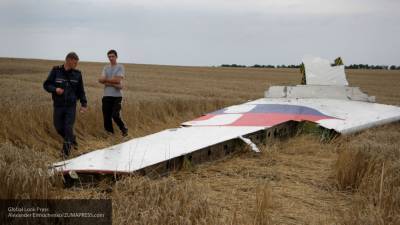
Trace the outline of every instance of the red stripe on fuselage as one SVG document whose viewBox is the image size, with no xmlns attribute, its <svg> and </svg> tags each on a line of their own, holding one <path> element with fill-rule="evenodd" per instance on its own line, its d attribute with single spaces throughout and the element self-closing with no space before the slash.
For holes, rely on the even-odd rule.
<svg viewBox="0 0 400 225">
<path fill-rule="evenodd" d="M 210 119 L 216 115 L 212 114 L 207 114 L 205 115 L 204 115 L 200 117 L 193 120 L 191 121 L 202 121 Z"/>
<path fill-rule="evenodd" d="M 326 116 L 312 115 L 293 114 L 275 113 L 247 113 L 245 114 L 244 114 L 238 119 L 234 122 L 226 126 L 272 126 L 285 122 L 292 120 L 295 121 L 303 121 L 303 120 L 315 122 L 322 119 L 336 119 L 331 117 Z"/>
</svg>

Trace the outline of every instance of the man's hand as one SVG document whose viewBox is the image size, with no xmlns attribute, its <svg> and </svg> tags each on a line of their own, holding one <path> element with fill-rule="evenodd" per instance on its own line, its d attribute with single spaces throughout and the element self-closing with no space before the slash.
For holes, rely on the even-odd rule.
<svg viewBox="0 0 400 225">
<path fill-rule="evenodd" d="M 62 95 L 64 91 L 64 89 L 60 88 L 56 88 L 56 94 L 58 95 Z"/>
<path fill-rule="evenodd" d="M 87 110 L 87 106 L 83 107 L 83 105 L 80 109 L 80 113 L 84 113 L 87 112 L 88 108 Z"/>
</svg>

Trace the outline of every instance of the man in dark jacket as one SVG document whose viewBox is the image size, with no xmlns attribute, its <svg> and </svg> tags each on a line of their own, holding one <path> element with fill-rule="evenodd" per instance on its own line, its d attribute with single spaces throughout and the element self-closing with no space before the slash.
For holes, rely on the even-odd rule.
<svg viewBox="0 0 400 225">
<path fill-rule="evenodd" d="M 62 153 L 63 157 L 68 157 L 72 147 L 77 147 L 76 138 L 73 133 L 73 128 L 75 120 L 76 106 L 77 101 L 80 100 L 81 106 L 80 110 L 82 113 L 87 111 L 87 100 L 85 94 L 81 71 L 75 69 L 77 66 L 79 59 L 78 55 L 72 51 L 66 56 L 65 63 L 62 65 L 53 67 L 43 85 L 44 89 L 48 92 L 52 94 L 53 104 L 54 107 L 53 118 L 54 125 L 59 135 L 63 137 L 64 141 L 61 153 Z"/>
</svg>

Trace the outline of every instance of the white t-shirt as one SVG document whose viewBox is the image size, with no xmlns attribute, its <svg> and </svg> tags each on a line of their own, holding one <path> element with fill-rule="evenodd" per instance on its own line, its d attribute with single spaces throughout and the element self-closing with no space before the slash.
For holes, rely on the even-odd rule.
<svg viewBox="0 0 400 225">
<path fill-rule="evenodd" d="M 113 66 L 109 64 L 105 66 L 104 66 L 102 74 L 104 76 L 108 79 L 110 79 L 114 76 L 119 76 L 124 77 L 125 70 L 124 69 L 123 65 L 119 64 L 113 65 Z M 122 97 L 122 90 L 111 86 L 105 86 L 104 89 L 104 96 L 121 97 Z"/>
</svg>

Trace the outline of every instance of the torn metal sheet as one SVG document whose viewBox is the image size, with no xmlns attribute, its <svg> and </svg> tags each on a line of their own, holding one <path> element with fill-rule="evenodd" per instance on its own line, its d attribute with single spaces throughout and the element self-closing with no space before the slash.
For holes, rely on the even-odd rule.
<svg viewBox="0 0 400 225">
<path fill-rule="evenodd" d="M 348 82 L 346 78 L 344 65 L 332 66 L 329 60 L 323 59 L 318 57 L 308 56 L 304 56 L 302 60 L 305 66 L 306 81 L 308 85 L 330 85 L 347 86 Z"/>
<path fill-rule="evenodd" d="M 338 86 L 316 85 L 297 85 L 295 86 L 272 86 L 269 90 L 265 92 L 265 98 L 282 98 L 303 99 L 310 98 L 333 99 L 352 100 L 356 101 L 360 101 L 375 102 L 375 96 L 369 96 L 361 91 L 358 87 Z"/>
<path fill-rule="evenodd" d="M 248 138 L 246 138 L 242 136 L 240 136 L 239 139 L 240 139 L 244 142 L 250 147 L 252 151 L 259 153 L 260 151 L 256 144 L 255 144 Z"/>
<path fill-rule="evenodd" d="M 57 171 L 61 171 L 65 173 L 73 170 L 79 173 L 129 173 L 158 163 L 166 160 L 185 155 L 194 151 L 244 135 L 264 129 L 261 127 L 252 126 L 246 127 L 229 127 L 215 126 L 213 127 L 188 127 L 165 130 L 160 132 L 139 138 L 136 138 L 126 142 L 113 146 L 88 153 L 75 158 L 54 164 L 53 166 Z"/>
</svg>

